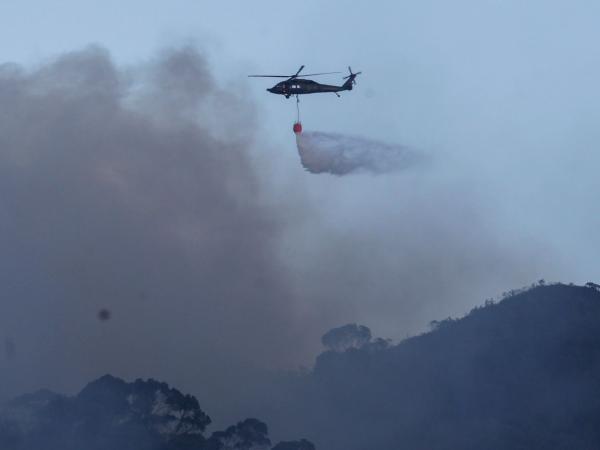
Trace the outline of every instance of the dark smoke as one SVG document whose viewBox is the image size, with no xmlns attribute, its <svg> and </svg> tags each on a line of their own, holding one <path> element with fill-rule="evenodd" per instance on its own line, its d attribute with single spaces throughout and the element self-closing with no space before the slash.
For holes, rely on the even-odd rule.
<svg viewBox="0 0 600 450">
<path fill-rule="evenodd" d="M 0 280 L 3 290 L 0 330 L 13 338 L 22 356 L 9 367 L 2 367 L 0 398 L 44 386 L 67 393 L 80 388 L 88 380 L 108 371 L 125 377 L 152 376 L 168 379 L 187 389 L 201 385 L 214 392 L 231 384 L 226 374 L 239 373 L 239 368 L 291 363 L 298 356 L 283 343 L 294 342 L 296 351 L 303 352 L 285 274 L 275 248 L 283 224 L 264 203 L 250 152 L 253 142 L 252 104 L 220 87 L 211 76 L 204 58 L 193 47 L 167 51 L 143 67 L 117 68 L 106 51 L 95 47 L 65 55 L 32 71 L 13 64 L 0 65 Z M 111 311 L 113 319 L 102 324 L 98 319 L 100 310 Z M 10 360 L 12 344 L 5 347 Z"/>
<path fill-rule="evenodd" d="M 343 175 L 360 172 L 367 172 L 378 174 L 393 172 L 406 169 L 421 161 L 423 157 L 415 152 L 403 146 L 389 144 L 357 136 L 351 136 L 335 133 L 317 132 L 296 133 L 298 151 L 304 168 L 313 173 L 329 173 L 337 175 Z"/>
</svg>

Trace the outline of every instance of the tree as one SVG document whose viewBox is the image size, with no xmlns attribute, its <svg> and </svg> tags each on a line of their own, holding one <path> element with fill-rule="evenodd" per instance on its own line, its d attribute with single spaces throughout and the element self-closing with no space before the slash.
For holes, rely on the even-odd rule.
<svg viewBox="0 0 600 450">
<path fill-rule="evenodd" d="M 298 441 L 283 441 L 277 444 L 272 450 L 316 450 L 315 446 L 309 441 L 305 439 L 302 439 Z"/>
<path fill-rule="evenodd" d="M 215 432 L 208 441 L 208 449 L 213 450 L 268 450 L 271 444 L 268 434 L 268 429 L 266 424 L 254 418 L 250 418 L 231 426 L 224 431 Z"/>
<path fill-rule="evenodd" d="M 365 326 L 354 324 L 348 324 L 341 327 L 335 328 L 329 331 L 323 335 L 321 340 L 323 345 L 329 350 L 337 352 L 343 352 L 352 348 L 360 348 L 371 341 L 371 332 L 369 328 Z"/>
</svg>

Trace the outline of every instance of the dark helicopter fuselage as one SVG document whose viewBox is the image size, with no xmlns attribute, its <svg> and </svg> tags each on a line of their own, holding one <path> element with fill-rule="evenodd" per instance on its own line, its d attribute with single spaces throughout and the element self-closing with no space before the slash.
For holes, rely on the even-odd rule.
<svg viewBox="0 0 600 450">
<path fill-rule="evenodd" d="M 278 83 L 267 91 L 275 94 L 282 95 L 286 97 L 308 94 L 319 93 L 325 93 L 330 92 L 335 93 L 347 90 L 352 90 L 353 86 L 354 75 L 351 75 L 349 79 L 341 86 L 322 84 L 308 79 L 296 78 Z"/>
</svg>

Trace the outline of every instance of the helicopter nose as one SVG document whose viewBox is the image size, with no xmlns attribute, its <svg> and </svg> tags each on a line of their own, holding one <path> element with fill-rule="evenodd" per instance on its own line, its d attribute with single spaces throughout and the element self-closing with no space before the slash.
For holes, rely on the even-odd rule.
<svg viewBox="0 0 600 450">
<path fill-rule="evenodd" d="M 266 91 L 271 92 L 273 92 L 273 89 L 271 88 L 267 88 Z"/>
</svg>

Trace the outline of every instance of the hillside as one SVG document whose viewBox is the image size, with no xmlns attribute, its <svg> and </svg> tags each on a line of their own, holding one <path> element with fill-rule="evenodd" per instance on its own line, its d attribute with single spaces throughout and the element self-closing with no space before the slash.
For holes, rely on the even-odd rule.
<svg viewBox="0 0 600 450">
<path fill-rule="evenodd" d="M 499 302 L 488 301 L 463 317 L 433 322 L 431 331 L 393 345 L 383 339 L 373 339 L 369 328 L 352 324 L 329 331 L 321 339 L 327 350 L 318 357 L 311 371 L 266 377 L 262 388 L 254 388 L 242 409 L 246 415 L 264 418 L 277 436 L 305 436 L 320 449 L 335 450 L 565 449 L 600 449 L 600 291 L 594 286 L 539 285 L 524 291 L 510 292 Z M 194 398 L 155 380 L 127 382 L 107 375 L 89 384 L 77 396 L 67 397 L 46 391 L 20 397 L 0 410 L 0 447 L 4 450 L 135 450 L 315 450 L 313 444 L 305 440 L 282 442 L 272 448 L 266 423 L 250 418 L 222 431 L 206 434 L 210 419 Z"/>
<path fill-rule="evenodd" d="M 137 380 L 132 383 L 107 375 L 89 384 L 77 396 L 67 397 L 44 390 L 14 399 L 0 410 L 0 449 L 5 450 L 229 450 L 268 450 L 272 448 L 266 424 L 256 419 L 247 419 L 222 431 L 215 432 L 208 436 L 204 434 L 212 419 L 202 410 L 195 398 L 154 380 Z M 272 450 L 314 450 L 314 446 L 306 440 L 279 443 Z"/>
<path fill-rule="evenodd" d="M 352 346 L 343 351 L 328 350 L 319 356 L 313 371 L 305 376 L 280 378 L 275 402 L 263 402 L 263 416 L 277 429 L 289 433 L 301 428 L 318 447 L 331 450 L 388 449 L 589 449 L 600 449 L 600 292 L 592 287 L 557 285 L 541 285 L 524 292 L 510 294 L 498 304 L 490 301 L 460 319 L 432 323 L 432 331 L 392 346 L 382 339 Z"/>
</svg>

